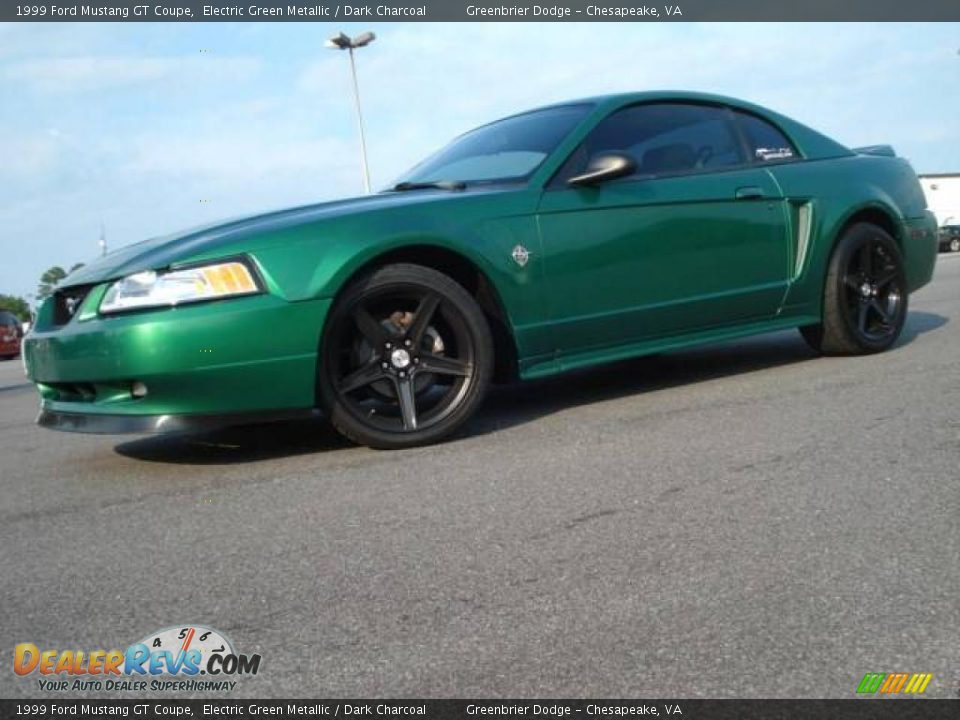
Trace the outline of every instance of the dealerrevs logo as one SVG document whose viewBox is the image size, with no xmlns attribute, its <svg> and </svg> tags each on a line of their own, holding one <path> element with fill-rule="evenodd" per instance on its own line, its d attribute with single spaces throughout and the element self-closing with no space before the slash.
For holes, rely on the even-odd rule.
<svg viewBox="0 0 960 720">
<path fill-rule="evenodd" d="M 233 690 L 237 683 L 234 677 L 255 675 L 260 671 L 261 655 L 237 653 L 229 639 L 214 629 L 198 625 L 171 627 L 151 634 L 124 650 L 40 649 L 34 642 L 15 645 L 13 669 L 18 676 L 37 675 L 40 691 L 141 691 L 145 690 L 206 691 Z"/>
</svg>

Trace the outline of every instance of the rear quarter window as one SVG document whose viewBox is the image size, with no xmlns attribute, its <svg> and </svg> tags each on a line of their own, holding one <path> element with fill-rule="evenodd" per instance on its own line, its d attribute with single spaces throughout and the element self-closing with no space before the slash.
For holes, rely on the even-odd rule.
<svg viewBox="0 0 960 720">
<path fill-rule="evenodd" d="M 771 123 L 756 116 L 747 113 L 735 112 L 739 126 L 744 134 L 753 162 L 762 164 L 791 161 L 800 157 L 795 147 L 779 129 Z"/>
</svg>

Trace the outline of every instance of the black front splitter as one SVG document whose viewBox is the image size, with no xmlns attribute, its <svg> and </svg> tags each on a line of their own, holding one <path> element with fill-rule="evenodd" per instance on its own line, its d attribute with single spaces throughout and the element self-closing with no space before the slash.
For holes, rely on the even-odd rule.
<svg viewBox="0 0 960 720">
<path fill-rule="evenodd" d="M 93 434 L 147 434 L 170 433 L 192 433 L 233 426 L 317 417 L 321 414 L 316 408 L 219 414 L 146 415 L 88 414 L 41 409 L 36 422 L 39 426 L 53 430 Z"/>
</svg>

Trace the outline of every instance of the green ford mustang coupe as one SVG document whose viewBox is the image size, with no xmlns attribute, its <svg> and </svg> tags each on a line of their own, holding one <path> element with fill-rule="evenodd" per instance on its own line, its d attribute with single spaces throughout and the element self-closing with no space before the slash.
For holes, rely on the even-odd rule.
<svg viewBox="0 0 960 720">
<path fill-rule="evenodd" d="M 553 105 L 510 117 L 468 132 L 409 172 L 395 186 L 372 196 L 290 209 L 130 245 L 72 274 L 44 305 L 24 345 L 25 363 L 41 395 L 41 426 L 87 432 L 172 432 L 322 411 L 347 438 L 377 448 L 399 448 L 439 440 L 469 420 L 494 379 L 533 378 L 643 354 L 793 327 L 819 352 L 860 355 L 892 346 L 905 323 L 909 293 L 931 280 L 937 249 L 936 225 L 911 166 L 885 145 L 852 150 L 780 114 L 725 97 L 669 92 L 619 95 Z"/>
</svg>

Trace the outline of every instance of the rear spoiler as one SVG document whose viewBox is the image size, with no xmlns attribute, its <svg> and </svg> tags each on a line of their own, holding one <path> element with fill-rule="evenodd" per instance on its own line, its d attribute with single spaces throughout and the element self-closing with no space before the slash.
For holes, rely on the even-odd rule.
<svg viewBox="0 0 960 720">
<path fill-rule="evenodd" d="M 856 148 L 853 148 L 853 152 L 863 155 L 867 155 L 887 157 L 896 157 L 896 153 L 893 147 L 889 145 L 874 145 Z"/>
</svg>

